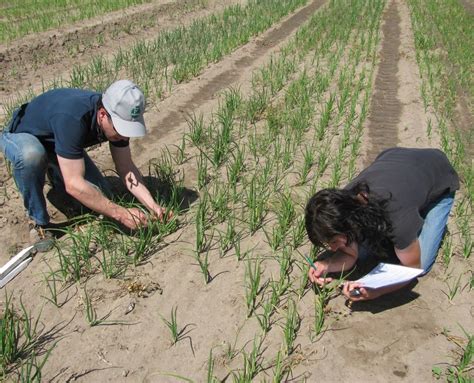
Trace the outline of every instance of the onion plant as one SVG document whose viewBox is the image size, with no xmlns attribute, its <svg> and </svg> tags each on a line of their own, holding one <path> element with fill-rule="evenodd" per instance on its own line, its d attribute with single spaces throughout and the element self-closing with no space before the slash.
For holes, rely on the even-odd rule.
<svg viewBox="0 0 474 383">
<path fill-rule="evenodd" d="M 189 131 L 187 135 L 194 146 L 199 147 L 205 140 L 203 115 L 195 116 L 197 115 L 193 114 L 188 116 L 187 120 Z"/>
<path fill-rule="evenodd" d="M 92 303 L 92 299 L 87 291 L 86 287 L 84 285 L 83 294 L 83 301 L 85 313 L 85 317 L 87 322 L 91 327 L 96 326 L 107 323 L 110 324 L 116 322 L 107 322 L 107 319 L 111 316 L 111 312 L 99 318 L 97 312 Z"/>
<path fill-rule="evenodd" d="M 261 260 L 258 259 L 254 261 L 249 260 L 246 262 L 245 275 L 245 293 L 247 308 L 247 318 L 251 317 L 258 305 L 258 296 L 262 290 L 261 279 L 262 272 L 261 267 Z"/>
<path fill-rule="evenodd" d="M 43 381 L 42 376 L 42 370 L 48 359 L 52 350 L 54 349 L 54 346 L 47 351 L 40 361 L 39 357 L 34 350 L 29 357 L 21 363 L 19 374 L 19 383 L 30 383 L 34 382 L 39 383 Z"/>
<path fill-rule="evenodd" d="M 177 307 L 175 307 L 171 309 L 171 315 L 169 320 L 160 315 L 163 322 L 165 324 L 169 331 L 171 336 L 171 344 L 174 345 L 185 336 L 186 326 L 182 328 L 178 328 L 177 317 Z"/>
<path fill-rule="evenodd" d="M 250 353 L 245 352 L 244 350 L 242 351 L 243 361 L 243 366 L 241 370 L 231 372 L 233 379 L 234 383 L 245 383 L 253 381 L 256 376 L 259 372 L 263 370 L 262 361 L 262 349 L 263 339 L 260 337 L 255 337 L 253 341 L 252 349 Z"/>
<path fill-rule="evenodd" d="M 284 351 L 286 355 L 290 355 L 294 350 L 294 343 L 296 339 L 301 323 L 301 319 L 297 311 L 296 305 L 293 300 L 289 300 L 287 306 L 288 308 L 286 314 L 285 322 L 283 326 L 284 344 L 285 346 Z"/>
<path fill-rule="evenodd" d="M 66 303 L 68 299 L 67 298 L 62 302 L 59 301 L 59 296 L 63 290 L 58 284 L 60 283 L 60 278 L 58 278 L 58 271 L 53 271 L 48 264 L 49 272 L 43 275 L 43 279 L 46 286 L 47 290 L 49 296 L 41 296 L 58 308 L 62 307 Z"/>
<path fill-rule="evenodd" d="M 196 232 L 195 249 L 195 253 L 199 254 L 207 248 L 208 244 L 206 240 L 206 236 L 205 232 L 208 227 L 208 220 L 207 216 L 209 207 L 208 202 L 207 194 L 204 194 L 203 198 L 200 201 L 198 205 L 196 210 L 195 223 Z"/>
<path fill-rule="evenodd" d="M 68 227 L 62 230 L 65 234 L 65 239 L 60 243 L 56 243 L 55 247 L 59 262 L 59 271 L 64 281 L 72 280 L 79 281 L 82 275 L 88 273 L 92 273 L 91 252 L 91 247 L 93 236 L 93 229 L 92 225 L 87 224 L 88 218 L 86 218 L 85 225 L 73 227 Z"/>
<path fill-rule="evenodd" d="M 266 205 L 268 197 L 268 192 L 265 185 L 260 182 L 256 174 L 251 177 L 251 178 L 246 187 L 246 201 L 248 209 L 248 216 L 247 221 L 250 230 L 253 235 L 261 226 L 263 219 L 266 213 Z"/>
<path fill-rule="evenodd" d="M 0 318 L 0 377 L 4 378 L 20 361 L 32 356 L 42 343 L 41 335 L 38 329 L 40 315 L 34 320 L 30 312 L 28 312 L 20 297 L 20 311 L 16 310 L 13 303 L 13 295 L 5 292 L 5 299 L 3 307 L 3 312 Z"/>
<path fill-rule="evenodd" d="M 197 160 L 197 174 L 198 178 L 197 182 L 198 184 L 198 188 L 201 189 L 209 182 L 208 165 L 208 160 L 206 156 L 205 156 L 201 151 Z"/>
<path fill-rule="evenodd" d="M 285 382 L 288 380 L 291 373 L 291 368 L 290 363 L 286 363 L 283 357 L 283 353 L 281 349 L 278 352 L 274 362 L 272 371 L 273 373 L 272 383 L 278 383 Z"/>
</svg>

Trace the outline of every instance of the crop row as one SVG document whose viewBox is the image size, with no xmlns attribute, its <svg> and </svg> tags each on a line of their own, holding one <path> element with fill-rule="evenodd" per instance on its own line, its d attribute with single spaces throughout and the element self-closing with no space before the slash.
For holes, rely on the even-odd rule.
<svg viewBox="0 0 474 383">
<path fill-rule="evenodd" d="M 110 60 L 100 55 L 92 57 L 91 62 L 86 65 L 73 66 L 69 79 L 56 79 L 53 83 L 45 85 L 43 90 L 60 87 L 68 87 L 103 90 L 111 83 L 120 78 L 128 78 L 139 84 L 150 104 L 153 104 L 170 92 L 175 84 L 188 80 L 200 73 L 207 64 L 216 62 L 239 46 L 248 42 L 250 38 L 266 30 L 274 23 L 298 7 L 305 4 L 307 0 L 266 0 L 262 1 L 250 1 L 244 6 L 239 4 L 227 7 L 223 12 L 196 20 L 189 26 L 180 27 L 160 33 L 153 41 L 147 42 L 139 41 L 130 48 L 118 50 Z M 15 107 L 34 96 L 31 91 L 10 101 L 4 109 L 9 116 Z"/>
<path fill-rule="evenodd" d="M 409 1 L 417 51 L 417 58 L 422 78 L 422 97 L 424 101 L 425 109 L 432 111 L 436 121 L 430 122 L 426 128 L 429 135 L 433 125 L 437 127 L 441 138 L 441 147 L 455 167 L 461 177 L 463 188 L 463 198 L 459 199 L 455 207 L 456 222 L 459 229 L 460 241 L 459 249 L 464 258 L 469 258 L 474 248 L 472 218 L 474 194 L 474 163 L 472 159 L 472 150 L 473 144 L 472 129 L 463 131 L 458 122 L 457 105 L 461 102 L 461 98 L 465 95 L 472 101 L 472 59 L 472 53 L 465 42 L 465 38 L 472 40 L 472 34 L 464 33 L 469 30 L 469 19 L 459 4 L 451 2 L 442 2 L 427 0 L 423 2 Z M 448 264 L 454 252 L 453 240 L 449 238 L 444 242 L 443 251 L 445 262 Z M 455 18 L 455 26 L 449 22 Z"/>
<path fill-rule="evenodd" d="M 194 215 L 196 244 L 190 251 L 195 257 L 206 284 L 212 281 L 212 262 L 219 262 L 219 257 L 231 255 L 244 267 L 244 295 L 248 318 L 255 318 L 260 329 L 249 349 L 241 349 L 242 366 L 230 372 L 235 382 L 249 382 L 265 369 L 272 368 L 277 381 L 284 380 L 292 371 L 287 359 L 293 354 L 303 320 L 297 310 L 307 289 L 307 264 L 299 254 L 306 252 L 316 253 L 308 247 L 305 237 L 302 204 L 319 184 L 336 186 L 351 175 L 346 171 L 359 155 L 362 126 L 368 112 L 379 25 L 383 2 L 360 3 L 347 10 L 340 1 L 332 1 L 300 30 L 295 38 L 254 75 L 251 92 L 245 96 L 232 88 L 225 94 L 218 109 L 207 123 L 201 116 L 194 116 L 190 121 L 188 137 L 195 148 L 196 168 L 201 199 L 190 213 Z M 316 340 L 324 327 L 324 309 L 327 299 L 336 292 L 332 288 L 318 292 L 314 304 L 314 321 L 311 339 Z M 264 354 L 268 335 L 276 326 L 281 328 L 283 339 L 276 356 Z M 342 20 L 341 24 L 325 23 L 335 18 Z M 237 353 L 229 353 L 229 363 L 236 359 Z M 209 366 L 214 365 L 210 357 Z"/>
<path fill-rule="evenodd" d="M 474 247 L 472 222 L 474 191 L 474 163 L 472 159 L 473 138 L 471 126 L 463 127 L 459 120 L 459 106 L 467 98 L 467 104 L 471 106 L 473 97 L 472 58 L 472 42 L 473 38 L 471 18 L 459 2 L 451 1 L 423 0 L 425 1 L 409 1 L 418 63 L 422 80 L 421 94 L 424 102 L 425 110 L 429 110 L 435 117 L 435 121 L 428 121 L 427 134 L 431 134 L 433 127 L 436 127 L 441 138 L 441 146 L 459 173 L 462 183 L 462 198 L 457 198 L 454 214 L 458 230 L 445 238 L 442 248 L 443 261 L 448 265 L 456 252 L 466 259 L 471 257 Z M 467 339 L 466 346 L 461 348 L 458 360 L 448 368 L 433 367 L 432 372 L 439 379 L 442 375 L 449 381 L 463 381 L 469 378 L 469 372 L 472 368 L 472 352 L 474 337 L 461 327 Z M 447 287 L 445 294 L 450 301 L 462 290 L 462 279 L 464 272 L 453 278 L 447 277 L 445 282 Z M 468 289 L 473 289 L 472 274 Z M 455 237 L 459 238 L 458 245 L 453 241 Z"/>
<path fill-rule="evenodd" d="M 98 2 L 89 0 L 48 0 L 36 1 L 14 0 L 7 3 L 2 4 L 2 16 L 0 19 L 0 43 L 8 42 L 13 40 L 30 34 L 44 31 L 81 20 L 87 19 L 110 12 L 136 5 L 150 2 L 150 0 L 125 0 L 103 1 Z"/>
<path fill-rule="evenodd" d="M 82 222 L 68 232 L 57 248 L 57 261 L 44 276 L 48 300 L 60 308 L 63 303 L 60 298 L 64 284 L 80 280 L 100 270 L 106 278 L 118 277 L 129 264 L 138 265 L 158 249 L 163 235 L 180 228 L 195 238 L 192 252 L 207 284 L 213 280 L 212 263 L 233 252 L 236 262 L 245 264 L 244 292 L 248 318 L 256 318 L 261 330 L 250 350 L 230 353 L 230 363 L 240 352 L 244 366 L 230 372 L 235 381 L 249 381 L 265 368 L 272 367 L 276 381 L 283 380 L 292 372 L 286 358 L 293 353 L 303 317 L 298 314 L 298 306 L 307 289 L 307 266 L 299 254 L 303 250 L 315 255 L 315 249 L 309 249 L 305 237 L 302 205 L 319 185 L 336 186 L 353 175 L 360 148 L 362 129 L 368 110 L 380 19 L 384 3 L 376 0 L 353 3 L 348 10 L 345 2 L 337 0 L 331 2 L 313 17 L 280 52 L 254 74 L 251 91 L 245 95 L 235 88 L 225 93 L 217 111 L 208 120 L 199 115 L 190 118 L 188 131 L 174 153 L 164 152 L 161 157 L 150 162 L 150 173 L 168 187 L 161 202 L 174 209 L 178 217 L 183 196 L 182 178 L 176 176 L 181 164 L 195 159 L 200 201 L 186 215 L 192 226 L 176 220 L 141 230 L 136 236 L 123 235 L 118 228 L 108 221 Z M 314 305 L 315 317 L 311 339 L 315 340 L 324 328 L 324 306 L 334 289 L 319 291 L 315 298 Z M 277 355 L 263 355 L 263 342 L 276 323 L 282 323 L 283 343 Z M 89 299 L 85 316 L 90 325 L 100 324 Z M 177 330 L 176 308 L 171 318 L 165 321 L 170 329 Z M 255 251 L 250 244 L 263 236 L 262 250 Z M 213 381 L 211 351 L 209 361 L 208 381 Z"/>
</svg>

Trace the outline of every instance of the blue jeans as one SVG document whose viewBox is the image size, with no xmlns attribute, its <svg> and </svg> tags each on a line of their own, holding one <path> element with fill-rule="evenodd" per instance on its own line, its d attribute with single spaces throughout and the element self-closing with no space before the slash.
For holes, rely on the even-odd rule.
<svg viewBox="0 0 474 383">
<path fill-rule="evenodd" d="M 24 205 L 27 210 L 30 217 L 39 225 L 48 225 L 50 218 L 46 206 L 46 201 L 43 191 L 46 173 L 48 172 L 54 187 L 65 190 L 64 182 L 57 162 L 56 153 L 48 153 L 37 137 L 27 133 L 11 133 L 7 131 L 3 131 L 0 135 L 0 149 L 3 153 L 8 161 L 12 164 L 13 176 L 17 186 L 22 195 Z M 110 195 L 110 186 L 88 155 L 84 151 L 85 173 L 85 179 L 92 184 L 102 190 L 105 194 Z"/>
<path fill-rule="evenodd" d="M 420 247 L 420 258 L 421 268 L 424 269 L 424 274 L 428 273 L 434 265 L 445 231 L 450 211 L 454 202 L 455 192 L 445 195 L 436 201 L 432 203 L 427 207 L 422 215 L 424 222 L 422 227 L 418 235 L 418 239 Z M 363 244 L 359 245 L 358 254 L 358 261 L 364 262 L 370 255 L 369 247 Z"/>
<path fill-rule="evenodd" d="M 421 252 L 421 266 L 425 271 L 425 273 L 429 272 L 434 264 L 445 232 L 449 214 L 454 202 L 455 193 L 453 191 L 452 193 L 445 195 L 435 202 L 429 205 L 424 215 L 423 214 L 424 222 L 421 231 L 418 236 Z"/>
</svg>

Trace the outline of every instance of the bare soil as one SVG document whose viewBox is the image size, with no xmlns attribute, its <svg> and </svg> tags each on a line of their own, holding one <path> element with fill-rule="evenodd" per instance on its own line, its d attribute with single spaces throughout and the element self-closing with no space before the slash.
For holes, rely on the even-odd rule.
<svg viewBox="0 0 474 383">
<path fill-rule="evenodd" d="M 92 276 L 85 284 L 100 317 L 110 313 L 109 319 L 127 322 L 121 325 L 87 326 L 83 313 L 83 287 L 78 284 L 65 288 L 58 297 L 65 304 L 59 309 L 48 303 L 40 296 L 48 295 L 41 275 L 48 270 L 46 263 L 52 264 L 52 254 L 38 254 L 28 268 L 8 285 L 8 292 L 14 291 L 17 304 L 20 296 L 34 315 L 40 315 L 48 346 L 57 343 L 43 370 L 44 380 L 51 382 L 181 382 L 170 374 L 177 374 L 198 382 L 205 381 L 210 349 L 216 358 L 215 375 L 222 379 L 228 377 L 230 370 L 243 367 L 241 355 L 230 361 L 224 356 L 228 345 L 248 349 L 260 330 L 255 318 L 247 319 L 244 298 L 244 264 L 231 256 L 212 259 L 213 281 L 206 286 L 191 254 L 194 231 L 184 222 L 183 227 L 164 241 L 165 246 L 150 258 L 148 263 L 128 272 L 124 280 L 106 280 L 100 275 Z M 342 296 L 333 298 L 327 308 L 327 330 L 313 342 L 308 334 L 314 317 L 313 304 L 314 296 L 310 290 L 298 303 L 298 310 L 303 320 L 296 342 L 298 346 L 291 358 L 293 373 L 291 381 L 367 382 L 432 381 L 431 367 L 441 363 L 456 363 L 459 349 L 453 339 L 462 344 L 460 325 L 472 335 L 474 329 L 472 295 L 467 284 L 472 275 L 472 264 L 456 254 L 448 269 L 439 261 L 430 273 L 409 289 L 374 301 L 348 307 Z M 407 5 L 403 1 L 389 0 L 384 12 L 378 62 L 370 113 L 363 139 L 363 160 L 365 164 L 384 148 L 396 145 L 412 147 L 437 147 L 439 139 L 435 132 L 427 138 L 426 127 L 428 119 L 420 99 L 420 81 Z M 144 138 L 133 141 L 132 150 L 136 163 L 145 172 L 149 160 L 158 156 L 164 148 L 178 145 L 187 126 L 186 117 L 191 113 L 202 114 L 208 119 L 217 106 L 219 93 L 230 87 L 249 88 L 252 71 L 268 60 L 315 11 L 325 4 L 322 0 L 314 0 L 263 34 L 206 69 L 196 78 L 175 88 L 170 96 L 148 111 L 145 117 L 150 133 Z M 116 47 L 126 45 L 139 38 L 150 38 L 162 28 L 189 22 L 232 1 L 207 2 L 206 8 L 193 7 L 193 1 L 157 2 L 137 12 L 133 19 L 151 14 L 159 22 L 145 30 L 133 29 L 131 37 L 118 34 L 105 45 L 83 44 L 98 33 L 112 34 L 121 17 L 116 14 L 101 18 L 100 25 L 89 25 L 84 30 L 47 32 L 49 43 L 23 40 L 19 47 L 7 47 L 0 55 L 2 87 L 0 97 L 4 100 L 13 92 L 31 87 L 39 89 L 42 81 L 51 79 L 51 73 L 67 73 L 74 63 L 87 61 L 91 55 L 105 52 L 110 55 Z M 0 168 L 0 238 L 0 264 L 4 263 L 28 242 L 26 219 L 20 198 L 2 162 Z M 168 318 L 173 307 L 177 307 L 178 325 L 186 327 L 187 337 L 171 347 L 169 333 L 160 316 Z M 269 333 L 265 356 L 275 357 L 282 340 L 280 322 Z M 103 170 L 112 166 L 106 145 L 95 149 L 91 154 Z M 184 167 L 186 188 L 196 190 L 196 170 L 191 162 Z M 451 302 L 445 294 L 457 275 L 461 275 L 461 290 Z M 248 239 L 257 255 L 265 240 L 262 235 Z M 15 68 L 23 68 L 27 76 L 10 77 Z M 269 367 L 257 380 L 271 379 L 273 370 Z M 71 57 L 67 47 L 78 43 L 82 47 Z M 53 218 L 62 219 L 62 214 L 49 204 Z M 455 223 L 450 222 L 449 231 L 456 231 Z M 42 55 L 51 62 L 36 61 Z M 124 314 L 132 302 L 134 310 Z"/>
</svg>

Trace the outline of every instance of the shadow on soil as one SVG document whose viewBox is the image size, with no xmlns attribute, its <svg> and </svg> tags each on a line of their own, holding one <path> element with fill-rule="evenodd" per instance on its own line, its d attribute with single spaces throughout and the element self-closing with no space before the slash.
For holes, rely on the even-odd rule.
<svg viewBox="0 0 474 383">
<path fill-rule="evenodd" d="M 386 294 L 379 298 L 370 301 L 358 302 L 353 302 L 351 306 L 351 311 L 367 311 L 375 314 L 404 305 L 418 298 L 420 295 L 412 290 L 418 283 L 417 278 L 403 288 L 392 293 Z M 380 262 L 399 264 L 399 260 L 393 255 L 389 254 L 385 257 L 368 259 L 363 262 L 356 263 L 358 264 L 346 273 L 331 273 L 327 275 L 335 279 L 342 278 L 350 280 L 355 280 L 359 279 L 371 271 Z M 334 253 L 330 251 L 325 251 L 318 256 L 319 260 L 327 259 L 333 255 Z M 345 304 L 349 304 L 348 300 Z"/>
<path fill-rule="evenodd" d="M 419 297 L 421 295 L 411 290 L 418 284 L 418 280 L 413 280 L 410 284 L 403 288 L 392 293 L 387 294 L 379 298 L 375 299 L 371 301 L 361 302 L 353 302 L 351 307 L 352 311 L 367 311 L 373 314 L 377 314 L 382 312 L 388 310 L 402 306 L 411 302 Z"/>
<path fill-rule="evenodd" d="M 173 185 L 169 182 L 164 181 L 156 177 L 150 176 L 144 176 L 144 181 L 150 192 L 160 204 L 168 206 L 171 202 L 173 186 L 177 191 L 180 201 L 178 209 L 181 212 L 188 210 L 191 204 L 199 197 L 198 193 L 194 190 L 179 186 Z M 46 196 L 53 206 L 63 214 L 69 221 L 87 213 L 95 215 L 95 213 L 81 204 L 76 200 L 68 195 L 64 189 L 57 188 L 53 188 L 47 192 Z M 110 184 L 113 195 L 113 200 L 120 201 L 120 204 L 131 204 L 137 202 L 133 195 L 131 195 L 121 181 L 118 176 L 106 176 L 105 179 Z"/>
</svg>

